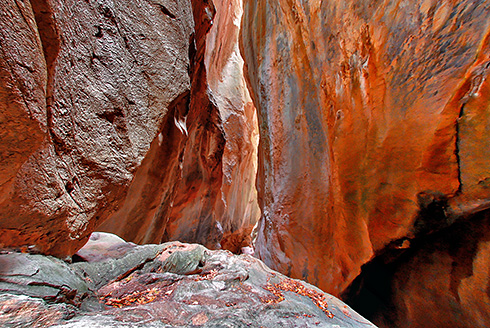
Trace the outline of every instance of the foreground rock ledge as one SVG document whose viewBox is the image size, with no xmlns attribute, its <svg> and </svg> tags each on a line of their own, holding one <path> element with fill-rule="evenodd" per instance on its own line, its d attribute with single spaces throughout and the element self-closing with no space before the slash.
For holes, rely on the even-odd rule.
<svg viewBox="0 0 490 328">
<path fill-rule="evenodd" d="M 174 242 L 157 245 L 138 246 L 108 234 L 94 233 L 89 242 L 76 256 L 77 263 L 67 264 L 53 257 L 16 253 L 0 254 L 0 326 L 5 327 L 274 327 L 376 327 L 339 300 L 306 283 L 288 278 L 268 268 L 259 260 L 247 255 L 238 256 L 226 251 L 211 251 L 200 245 Z"/>
</svg>

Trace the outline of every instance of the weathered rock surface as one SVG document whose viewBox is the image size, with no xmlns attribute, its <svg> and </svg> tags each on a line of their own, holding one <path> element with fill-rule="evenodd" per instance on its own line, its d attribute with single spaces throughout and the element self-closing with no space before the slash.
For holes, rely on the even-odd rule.
<svg viewBox="0 0 490 328">
<path fill-rule="evenodd" d="M 34 298 L 22 295 L 6 294 L 0 294 L 0 325 L 3 327 L 27 327 L 38 328 L 49 327 L 71 318 L 76 314 L 77 310 L 73 305 L 62 303 L 52 304 L 48 304 L 40 298 Z"/>
<path fill-rule="evenodd" d="M 104 231 L 112 232 L 136 243 L 158 243 L 171 240 L 179 240 L 187 242 L 198 242 L 210 248 L 224 248 L 238 253 L 242 247 L 250 244 L 250 234 L 259 217 L 255 186 L 257 137 L 258 133 L 254 107 L 248 94 L 243 76 L 243 61 L 238 50 L 238 36 L 242 2 L 194 1 L 192 5 L 196 27 L 191 43 L 191 65 L 190 70 L 192 85 L 190 93 L 182 98 L 169 117 L 162 131 L 162 138 L 171 142 L 155 141 L 141 168 L 137 173 L 122 208 L 99 228 Z"/>
<path fill-rule="evenodd" d="M 488 207 L 490 196 L 486 183 L 490 174 L 488 138 L 490 40 L 488 26 L 490 3 L 486 1 L 464 1 L 452 2 L 432 0 L 376 1 L 245 1 L 242 28 L 242 52 L 245 59 L 252 96 L 257 107 L 260 131 L 258 189 L 262 217 L 259 224 L 256 253 L 268 265 L 280 272 L 303 278 L 334 294 L 340 293 L 359 273 L 361 265 L 394 240 L 432 231 L 451 224 L 456 218 Z M 430 208 L 441 214 L 434 223 L 432 215 L 418 215 Z"/>
<path fill-rule="evenodd" d="M 59 256 L 71 255 L 80 248 L 97 225 L 118 209 L 138 168 L 149 149 L 152 142 L 165 124 L 166 115 L 189 90 L 189 39 L 194 30 L 190 2 L 183 0 L 155 1 L 138 0 L 129 2 L 93 0 L 83 2 L 77 1 L 35 0 L 24 2 L 6 0 L 1 3 L 0 38 L 2 52 L 0 70 L 1 173 L 0 180 L 0 247 L 32 246 L 30 249 Z M 162 135 L 152 143 L 167 143 L 166 137 Z"/>
<path fill-rule="evenodd" d="M 1 21 L 2 62 L 0 95 L 2 134 L 0 142 L 1 165 L 0 188 L 1 201 L 0 247 L 15 248 L 27 247 L 31 250 L 58 256 L 72 255 L 86 240 L 91 232 L 104 221 L 103 230 L 114 232 L 135 243 L 157 243 L 170 240 L 198 242 L 212 248 L 224 247 L 235 252 L 250 244 L 250 233 L 259 216 L 255 189 L 257 133 L 255 111 L 243 80 L 243 62 L 237 50 L 241 3 L 225 6 L 217 15 L 212 2 L 178 0 L 144 1 L 123 4 L 96 0 L 84 3 L 34 0 L 18 6 L 12 1 L 4 2 L 5 14 Z M 211 30 L 213 18 L 218 22 Z"/>
<path fill-rule="evenodd" d="M 29 296 L 51 302 L 71 304 L 79 306 L 84 298 L 88 297 L 90 293 L 89 287 L 83 279 L 79 276 L 65 263 L 59 259 L 47 256 L 16 253 L 0 254 L 0 293 L 4 293 Z"/>
<path fill-rule="evenodd" d="M 115 243 L 107 242 L 111 237 L 100 235 L 92 240 L 88 250 L 81 249 L 81 253 L 100 253 L 94 262 L 80 262 L 70 265 L 75 271 L 85 267 L 85 279 L 92 287 L 102 285 L 96 288 L 96 297 L 87 297 L 79 310 L 60 304 L 49 304 L 37 298 L 0 293 L 0 321 L 4 326 L 29 327 L 237 327 L 375 327 L 339 300 L 306 283 L 288 278 L 267 268 L 262 262 L 248 255 L 237 256 L 227 251 L 210 251 L 199 245 L 175 242 L 158 245 L 135 246 L 119 259 L 111 259 L 105 256 L 110 254 Z M 18 256 L 32 258 L 29 254 L 7 254 L 8 259 L 16 262 Z M 148 248 L 160 249 L 156 254 L 148 257 Z M 125 273 L 121 276 L 121 261 L 126 262 Z M 101 271 L 105 276 L 98 276 Z"/>
<path fill-rule="evenodd" d="M 206 34 L 209 30 L 214 14 L 214 8 L 210 2 L 194 1 L 192 6 L 195 29 L 189 46 L 191 91 L 181 100 L 169 118 L 161 134 L 172 143 L 155 142 L 145 162 L 133 181 L 123 207 L 100 228 L 104 231 L 113 232 L 127 240 L 139 243 L 159 243 L 163 241 L 176 240 L 201 243 L 211 248 L 218 248 L 223 233 L 214 214 L 214 206 L 220 199 L 219 191 L 222 178 L 222 157 L 224 145 L 224 138 L 218 110 L 211 102 L 207 90 L 207 81 L 204 60 Z"/>
</svg>

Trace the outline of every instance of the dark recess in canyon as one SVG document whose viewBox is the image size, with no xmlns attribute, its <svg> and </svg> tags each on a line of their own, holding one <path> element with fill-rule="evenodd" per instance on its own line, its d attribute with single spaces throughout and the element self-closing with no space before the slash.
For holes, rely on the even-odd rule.
<svg viewBox="0 0 490 328">
<path fill-rule="evenodd" d="M 490 239 L 490 211 L 483 211 L 443 229 L 426 234 L 421 234 L 403 247 L 403 242 L 393 243 L 392 247 L 378 254 L 375 259 L 364 265 L 361 273 L 346 290 L 341 298 L 362 315 L 381 327 L 425 327 L 430 325 L 440 327 L 487 327 L 489 318 L 490 281 L 488 277 L 488 243 Z"/>
</svg>

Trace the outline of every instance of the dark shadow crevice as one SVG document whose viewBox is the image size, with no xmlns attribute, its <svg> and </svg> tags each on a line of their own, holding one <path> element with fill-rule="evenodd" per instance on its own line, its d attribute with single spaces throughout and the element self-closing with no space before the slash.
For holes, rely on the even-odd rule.
<svg viewBox="0 0 490 328">
<path fill-rule="evenodd" d="M 63 150 L 64 142 L 58 138 L 53 131 L 53 117 L 52 108 L 54 103 L 53 94 L 54 86 L 56 61 L 60 51 L 60 38 L 51 6 L 48 0 L 30 0 L 34 14 L 43 50 L 47 71 L 46 100 L 46 110 L 48 131 L 57 150 Z"/>
<path fill-rule="evenodd" d="M 427 292 L 427 303 L 440 302 L 445 305 L 450 303 L 457 307 L 463 307 L 458 290 L 463 280 L 473 276 L 474 263 L 481 243 L 490 241 L 490 211 L 486 210 L 463 220 L 458 220 L 453 224 L 440 229 L 433 230 L 435 224 L 442 218 L 441 211 L 445 200 L 438 199 L 421 209 L 417 224 L 419 229 L 415 238 L 394 241 L 376 255 L 373 260 L 363 266 L 360 274 L 342 294 L 341 298 L 355 310 L 367 319 L 381 327 L 403 327 L 403 321 L 408 319 L 409 305 L 405 305 L 405 298 L 415 293 L 422 293 L 426 291 L 412 290 L 415 281 L 427 278 L 419 274 L 427 271 L 443 273 L 437 282 L 437 286 L 444 285 L 444 276 L 449 276 L 449 291 L 445 294 L 441 293 L 437 299 L 428 299 L 433 295 Z M 441 262 L 434 261 L 443 258 L 450 259 L 450 265 L 446 266 Z M 486 288 L 487 293 L 490 297 L 490 284 Z M 430 217 L 434 218 L 434 222 L 430 223 Z M 462 327 L 467 325 L 462 322 Z"/>
</svg>

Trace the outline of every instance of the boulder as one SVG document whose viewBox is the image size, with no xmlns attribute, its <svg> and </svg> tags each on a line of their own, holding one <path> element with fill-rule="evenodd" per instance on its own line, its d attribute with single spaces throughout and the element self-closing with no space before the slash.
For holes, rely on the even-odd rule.
<svg viewBox="0 0 490 328">
<path fill-rule="evenodd" d="M 50 271 L 51 276 L 45 276 L 46 281 L 66 281 L 76 273 L 83 277 L 94 292 L 84 299 L 79 308 L 62 303 L 47 303 L 37 296 L 12 295 L 9 291 L 0 292 L 0 322 L 6 326 L 21 325 L 60 327 L 256 327 L 376 327 L 338 299 L 307 283 L 289 278 L 266 267 L 263 262 L 248 255 L 235 255 L 225 250 L 211 251 L 200 245 L 173 242 L 158 245 L 133 246 L 122 258 L 97 257 L 97 261 L 68 264 L 41 255 L 9 254 L 12 263 L 19 262 L 18 258 L 51 262 L 60 269 Z M 92 240 L 87 251 L 104 254 L 111 247 L 108 241 L 114 236 L 100 235 Z M 5 278 L 6 270 L 2 270 L 2 280 L 19 274 L 21 268 L 29 276 L 36 276 L 37 268 L 32 266 L 31 271 L 16 264 L 12 266 L 2 266 L 9 268 L 7 278 Z"/>
<path fill-rule="evenodd" d="M 0 254 L 0 294 L 10 294 L 23 295 L 44 300 L 54 303 L 64 303 L 79 306 L 85 298 L 91 294 L 89 287 L 85 281 L 79 276 L 64 262 L 54 257 L 19 253 L 8 253 L 6 254 Z M 20 303 L 24 303 L 21 299 L 17 299 Z M 39 307 L 43 307 L 40 302 Z"/>
</svg>

